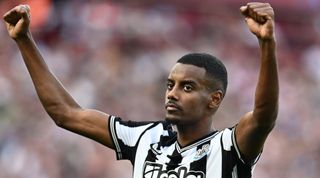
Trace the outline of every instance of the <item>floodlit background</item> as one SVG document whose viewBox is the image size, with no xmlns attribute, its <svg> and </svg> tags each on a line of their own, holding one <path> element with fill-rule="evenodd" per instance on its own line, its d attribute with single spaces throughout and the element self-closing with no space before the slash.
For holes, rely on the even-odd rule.
<svg viewBox="0 0 320 178">
<path fill-rule="evenodd" d="M 102 1 L 84 0 L 57 1 L 47 0 L 25 0 L 31 7 L 32 21 L 32 32 L 43 55 L 52 70 L 62 82 L 71 94 L 83 107 L 96 109 L 136 121 L 162 119 L 164 114 L 164 95 L 166 78 L 171 67 L 179 57 L 189 52 L 208 52 L 220 58 L 226 65 L 229 72 L 229 85 L 226 98 L 215 118 L 215 127 L 219 129 L 234 125 L 243 114 L 252 109 L 255 86 L 257 80 L 259 61 L 258 44 L 256 39 L 248 30 L 239 12 L 239 7 L 244 3 L 239 0 L 218 1 L 176 0 L 171 1 L 143 0 Z M 59 128 L 50 119 L 41 106 L 15 43 L 8 37 L 4 24 L 0 22 L 0 178 L 131 178 L 132 168 L 128 161 L 116 161 L 113 151 L 97 143 Z M 320 0 L 273 0 L 269 1 L 275 9 L 279 70 L 281 91 L 280 96 L 280 110 L 277 125 L 267 140 L 263 154 L 255 170 L 253 178 L 320 178 L 320 172 L 320 56 Z M 1 15 L 22 1 L 15 0 L 1 0 L 0 5 Z"/>
</svg>

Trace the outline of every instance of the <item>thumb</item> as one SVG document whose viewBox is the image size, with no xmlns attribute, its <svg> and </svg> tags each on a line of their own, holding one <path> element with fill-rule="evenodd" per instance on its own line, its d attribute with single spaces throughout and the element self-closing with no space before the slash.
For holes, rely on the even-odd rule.
<svg viewBox="0 0 320 178">
<path fill-rule="evenodd" d="M 248 14 L 248 10 L 247 6 L 241 6 L 240 9 L 241 14 L 245 16 L 249 15 Z"/>
<path fill-rule="evenodd" d="M 259 30 L 259 25 L 254 19 L 246 17 L 245 20 L 251 32 L 255 34 L 258 34 Z"/>
</svg>

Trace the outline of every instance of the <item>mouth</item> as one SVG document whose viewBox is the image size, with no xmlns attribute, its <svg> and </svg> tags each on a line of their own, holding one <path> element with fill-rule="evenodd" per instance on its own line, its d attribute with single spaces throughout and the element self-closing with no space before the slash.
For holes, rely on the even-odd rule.
<svg viewBox="0 0 320 178">
<path fill-rule="evenodd" d="M 166 110 L 169 111 L 181 111 L 182 110 L 180 106 L 174 103 L 170 102 L 168 102 L 165 106 Z"/>
</svg>

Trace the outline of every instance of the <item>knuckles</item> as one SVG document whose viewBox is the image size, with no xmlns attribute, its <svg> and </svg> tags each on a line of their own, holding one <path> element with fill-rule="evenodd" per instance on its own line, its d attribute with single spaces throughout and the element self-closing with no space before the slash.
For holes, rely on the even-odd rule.
<svg viewBox="0 0 320 178">
<path fill-rule="evenodd" d="M 259 16 L 263 16 L 267 15 L 272 17 L 274 16 L 274 12 L 273 9 L 269 3 L 248 3 L 247 6 L 247 11 L 250 16 L 255 17 Z"/>
</svg>

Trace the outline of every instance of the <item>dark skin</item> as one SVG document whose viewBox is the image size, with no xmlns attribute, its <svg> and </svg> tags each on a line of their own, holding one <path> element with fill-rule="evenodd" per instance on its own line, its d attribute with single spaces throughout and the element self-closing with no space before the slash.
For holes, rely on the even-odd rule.
<svg viewBox="0 0 320 178">
<path fill-rule="evenodd" d="M 209 134 L 213 131 L 212 124 L 212 117 L 222 100 L 222 92 L 218 90 L 214 92 L 210 91 L 208 87 L 210 84 L 207 78 L 205 69 L 192 65 L 176 63 L 172 69 L 168 78 L 166 96 L 166 120 L 176 125 L 178 132 L 178 139 L 181 146 L 187 145 L 191 140 L 195 140 Z"/>
<path fill-rule="evenodd" d="M 236 141 L 242 154 L 246 160 L 253 161 L 262 150 L 265 141 L 268 135 L 273 128 L 278 114 L 279 87 L 277 66 L 276 53 L 276 45 L 274 29 L 274 12 L 271 6 L 267 3 L 248 3 L 247 6 L 242 6 L 240 9 L 241 13 L 245 16 L 246 22 L 251 32 L 256 35 L 259 41 L 260 51 L 260 70 L 256 90 L 253 110 L 244 115 L 240 120 L 236 129 Z"/>
<path fill-rule="evenodd" d="M 29 29 L 30 19 L 30 8 L 26 5 L 20 5 L 7 12 L 3 17 L 10 37 L 14 39 L 19 48 L 40 100 L 46 111 L 57 125 L 61 127 L 94 140 L 112 149 L 115 149 L 108 131 L 108 119 L 109 115 L 100 111 L 80 107 L 77 103 L 68 93 L 59 81 L 49 69 L 41 55 L 33 39 Z M 245 114 L 240 120 L 236 128 L 236 141 L 243 156 L 248 162 L 252 162 L 262 150 L 265 141 L 268 135 L 274 126 L 278 110 L 278 95 L 279 91 L 278 80 L 277 65 L 275 51 L 274 18 L 274 13 L 272 7 L 266 3 L 249 3 L 245 6 L 243 6 L 239 9 L 245 18 L 247 25 L 250 30 L 258 39 L 260 47 L 260 71 L 256 90 L 253 110 Z M 166 119 L 176 124 L 178 135 L 178 141 L 182 147 L 212 132 L 212 118 L 219 106 L 223 98 L 223 94 L 220 90 L 214 91 L 209 91 L 205 77 L 205 73 L 204 69 L 194 66 L 180 64 L 176 64 L 169 75 L 168 80 L 168 86 L 166 94 L 166 103 L 169 102 L 166 106 Z"/>
</svg>

